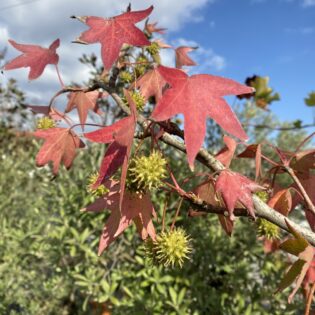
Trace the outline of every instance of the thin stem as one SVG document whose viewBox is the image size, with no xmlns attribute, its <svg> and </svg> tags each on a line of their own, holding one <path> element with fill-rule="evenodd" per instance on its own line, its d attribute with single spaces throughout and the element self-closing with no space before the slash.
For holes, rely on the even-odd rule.
<svg viewBox="0 0 315 315">
<path fill-rule="evenodd" d="M 57 64 L 55 65 L 58 78 L 58 79 L 60 83 L 62 88 L 64 89 L 65 87 L 63 80 L 62 80 L 58 65 Z"/>
<path fill-rule="evenodd" d="M 315 132 L 313 132 L 313 133 L 303 140 L 298 146 L 295 151 L 296 154 L 304 144 L 312 138 L 315 134 Z"/>
<path fill-rule="evenodd" d="M 165 223 L 166 211 L 170 196 L 169 194 L 168 197 L 165 202 L 164 204 L 162 218 L 162 232 L 164 232 L 165 228 Z"/>
<path fill-rule="evenodd" d="M 275 166 L 276 166 L 280 165 L 267 157 L 265 155 L 261 154 L 261 157 L 271 164 Z"/>
<path fill-rule="evenodd" d="M 183 198 L 181 198 L 178 205 L 175 215 L 173 219 L 172 224 L 170 230 L 171 231 L 174 229 L 175 223 L 180 211 L 181 206 L 183 201 Z"/>
<path fill-rule="evenodd" d="M 304 315 L 308 315 L 310 314 L 310 310 L 312 302 L 315 289 L 315 282 L 314 282 L 311 287 L 310 291 L 307 297 L 307 301 Z"/>
<path fill-rule="evenodd" d="M 308 124 L 297 127 L 298 126 L 282 127 L 273 127 L 266 125 L 258 125 L 246 123 L 242 124 L 245 126 L 252 127 L 258 129 L 266 129 L 282 131 L 297 130 L 313 127 L 315 127 L 315 124 Z"/>
<path fill-rule="evenodd" d="M 148 61 L 144 61 L 142 62 L 123 62 L 122 64 L 127 65 L 131 65 L 146 64 L 152 64 L 153 62 Z"/>
<path fill-rule="evenodd" d="M 82 123 L 78 123 L 73 125 L 69 128 L 71 130 L 76 127 L 79 126 L 89 126 L 100 127 L 104 127 L 103 125 L 90 123 L 80 124 Z"/>
<path fill-rule="evenodd" d="M 294 181 L 298 187 L 301 193 L 302 194 L 305 201 L 309 210 L 313 212 L 315 215 L 315 207 L 306 191 L 298 178 L 295 174 L 293 169 L 289 167 L 285 167 L 285 169 L 287 172 L 291 177 Z"/>
</svg>

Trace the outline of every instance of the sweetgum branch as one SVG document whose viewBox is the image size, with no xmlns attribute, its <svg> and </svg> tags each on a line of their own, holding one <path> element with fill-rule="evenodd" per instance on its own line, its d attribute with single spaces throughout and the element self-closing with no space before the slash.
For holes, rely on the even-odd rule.
<svg viewBox="0 0 315 315">
<path fill-rule="evenodd" d="M 263 218 L 278 226 L 284 230 L 290 232 L 285 221 L 286 219 L 289 223 L 289 224 L 307 239 L 309 243 L 315 246 L 315 233 L 307 229 L 300 226 L 270 207 L 253 194 L 253 200 L 255 209 L 255 213 L 258 217 Z M 193 195 L 186 194 L 182 196 L 190 203 L 192 207 L 206 213 L 224 214 L 226 210 L 225 208 L 214 207 L 197 198 Z M 80 90 L 87 92 L 102 88 L 110 94 L 117 104 L 126 114 L 130 114 L 130 111 L 119 95 L 115 91 L 115 89 L 110 87 L 104 82 L 97 82 L 90 87 Z M 221 171 L 225 168 L 221 162 L 220 162 L 204 148 L 201 148 L 196 158 L 201 163 L 213 171 Z M 178 134 L 174 135 L 167 132 L 168 131 L 173 132 L 165 125 L 165 131 L 161 137 L 160 140 L 169 145 L 185 153 L 186 153 L 186 148 L 185 144 L 177 139 Z M 145 117 L 138 113 L 137 122 L 146 130 L 150 122 Z M 235 216 L 248 216 L 246 209 L 235 209 Z M 60 95 L 74 90 L 78 90 L 78 88 L 66 87 L 58 92 L 56 95 Z"/>
<path fill-rule="evenodd" d="M 310 230 L 300 226 L 270 207 L 255 195 L 253 195 L 253 201 L 256 215 L 261 218 L 265 219 L 285 230 L 290 233 L 286 221 L 295 229 L 307 239 L 311 245 L 315 246 L 315 234 Z M 226 209 L 211 206 L 195 196 L 196 195 L 183 194 L 183 197 L 188 200 L 192 207 L 208 213 L 225 214 Z M 220 162 L 204 148 L 201 148 L 197 156 L 197 160 L 210 169 L 214 171 L 221 171 L 225 169 L 222 163 Z M 185 153 L 186 153 L 186 149 L 185 144 L 177 140 L 175 136 L 168 133 L 169 132 L 164 132 L 160 139 L 165 143 Z M 118 106 L 120 106 L 123 111 L 128 114 L 130 113 L 129 108 L 124 103 L 118 94 L 112 93 L 111 95 L 116 102 Z M 137 121 L 145 129 L 147 128 L 149 123 L 147 119 L 140 114 L 138 114 Z M 235 216 L 248 216 L 247 209 L 235 209 Z"/>
</svg>

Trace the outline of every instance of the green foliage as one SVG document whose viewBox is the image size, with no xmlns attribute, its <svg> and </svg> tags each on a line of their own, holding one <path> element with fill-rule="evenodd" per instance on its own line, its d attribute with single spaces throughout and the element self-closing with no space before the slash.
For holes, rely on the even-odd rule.
<svg viewBox="0 0 315 315">
<path fill-rule="evenodd" d="M 102 153 L 93 147 L 87 152 L 81 152 L 75 162 L 74 168 L 68 172 L 64 170 L 60 172 L 58 180 L 54 180 L 48 168 L 34 169 L 34 157 L 39 145 L 30 137 L 16 138 L 13 134 L 1 134 L 2 144 L 0 150 L 0 206 L 1 210 L 0 267 L 0 314 L 100 314 L 100 309 L 106 306 L 115 314 L 216 314 L 295 314 L 302 307 L 297 296 L 294 304 L 287 306 L 283 295 L 272 296 L 283 268 L 280 252 L 270 256 L 264 256 L 262 246 L 255 240 L 254 225 L 245 220 L 238 221 L 234 235 L 230 240 L 218 226 L 217 219 L 213 216 L 184 220 L 180 216 L 177 225 L 182 225 L 193 240 L 191 260 L 184 264 L 183 269 L 169 270 L 147 264 L 141 240 L 135 237 L 135 227 L 129 228 L 101 257 L 97 256 L 98 239 L 108 213 L 95 214 L 81 213 L 79 209 L 90 202 L 92 197 L 84 190 L 87 176 L 94 170 L 95 160 L 102 158 Z M 165 195 L 153 195 L 158 214 L 162 211 Z M 185 164 L 182 158 L 176 161 L 180 170 Z M 170 224 L 171 216 L 166 216 L 166 226 Z"/>
<path fill-rule="evenodd" d="M 25 96 L 23 92 L 18 88 L 16 80 L 10 78 L 5 85 L 0 84 L 0 127 L 22 129 L 29 129 L 29 126 L 32 121 L 32 113 L 28 110 L 24 104 L 25 100 Z M 1 54 L 0 56 L 0 62 L 1 60 Z"/>
</svg>

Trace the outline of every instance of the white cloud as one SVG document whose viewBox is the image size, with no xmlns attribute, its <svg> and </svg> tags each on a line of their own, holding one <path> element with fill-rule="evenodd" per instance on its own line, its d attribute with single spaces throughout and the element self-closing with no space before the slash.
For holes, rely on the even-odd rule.
<svg viewBox="0 0 315 315">
<path fill-rule="evenodd" d="M 86 27 L 78 22 L 69 18 L 71 15 L 92 15 L 108 17 L 121 13 L 126 8 L 130 1 L 128 0 L 108 0 L 104 1 L 94 0 L 85 1 L 69 0 L 46 0 L 30 3 L 24 6 L 14 7 L 7 11 L 2 11 L 9 13 L 4 15 L 4 22 L 8 25 L 11 35 L 18 41 L 47 42 L 47 38 L 54 39 L 58 37 L 65 40 L 72 40 L 83 31 Z M 159 25 L 166 27 L 171 31 L 180 29 L 184 23 L 202 20 L 202 13 L 200 9 L 216 0 L 181 0 L 181 2 L 165 0 L 135 0 L 131 1 L 133 11 L 146 8 L 151 4 L 155 5 L 150 19 L 159 21 Z M 14 13 L 14 18 L 11 17 Z"/>
<path fill-rule="evenodd" d="M 0 48 L 3 48 L 7 43 L 7 41 L 9 37 L 9 33 L 7 27 L 1 26 L 0 27 Z"/>
<path fill-rule="evenodd" d="M 315 6 L 315 0 L 303 0 L 303 6 L 306 7 Z"/>
<path fill-rule="evenodd" d="M 66 83 L 73 81 L 79 82 L 87 78 L 89 68 L 79 63 L 78 59 L 84 53 L 88 54 L 92 52 L 99 56 L 100 48 L 99 44 L 86 46 L 70 43 L 83 31 L 87 29 L 85 25 L 68 17 L 75 15 L 91 15 L 109 17 L 121 13 L 131 3 L 133 10 L 144 9 L 153 4 L 154 10 L 150 17 L 150 21 L 158 21 L 159 26 L 168 28 L 168 32 L 178 31 L 184 24 L 201 21 L 204 13 L 201 9 L 217 0 L 183 0 L 179 1 L 159 0 L 120 0 L 91 0 L 87 1 L 69 0 L 47 0 L 31 2 L 25 5 L 16 6 L 9 9 L 0 11 L 2 19 L 0 27 L 0 50 L 10 37 L 20 43 L 36 44 L 46 47 L 57 38 L 61 38 L 61 46 L 57 49 L 60 56 L 59 68 Z M 49 64 L 41 77 L 33 82 L 27 82 L 28 69 L 7 72 L 1 79 L 4 83 L 10 77 L 14 77 L 19 81 L 19 85 L 31 96 L 31 102 L 42 103 L 48 100 L 60 86 L 57 79 L 54 67 Z M 9 46 L 7 59 L 11 59 L 17 56 L 17 51 Z M 221 61 L 213 55 L 208 62 L 220 67 Z M 171 64 L 172 52 L 164 52 L 166 62 Z"/>
</svg>

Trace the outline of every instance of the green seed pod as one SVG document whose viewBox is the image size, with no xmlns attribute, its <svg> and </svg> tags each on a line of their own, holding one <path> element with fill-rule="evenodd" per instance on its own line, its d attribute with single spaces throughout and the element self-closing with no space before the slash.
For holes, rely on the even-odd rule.
<svg viewBox="0 0 315 315">
<path fill-rule="evenodd" d="M 185 260 L 189 258 L 189 254 L 191 253 L 192 249 L 190 245 L 190 238 L 182 228 L 176 228 L 171 231 L 163 232 L 157 236 L 156 241 L 152 242 L 152 246 L 151 255 L 151 259 L 155 264 L 162 265 L 165 267 L 171 266 L 173 268 L 176 266 L 182 268 Z M 149 245 L 147 248 L 150 249 Z"/>
<path fill-rule="evenodd" d="M 158 263 L 158 262 L 156 258 L 155 243 L 151 238 L 147 238 L 144 242 L 144 247 L 143 245 L 144 253 L 145 256 L 148 260 L 149 264 L 153 266 L 156 265 L 157 267 Z"/>
<path fill-rule="evenodd" d="M 158 54 L 159 54 L 160 48 L 160 47 L 157 42 L 152 42 L 151 45 L 146 47 L 146 51 L 152 56 L 154 56 Z"/>
<path fill-rule="evenodd" d="M 56 125 L 54 120 L 48 117 L 43 117 L 37 120 L 37 129 L 47 129 L 54 128 Z"/>
<path fill-rule="evenodd" d="M 88 179 L 87 192 L 94 196 L 95 197 L 100 197 L 104 195 L 109 192 L 108 188 L 107 188 L 102 184 L 100 185 L 96 188 L 93 187 L 96 182 L 99 175 L 97 171 L 96 173 L 91 174 Z"/>
<path fill-rule="evenodd" d="M 138 191 L 150 190 L 155 189 L 161 186 L 163 180 L 166 176 L 167 171 L 166 168 L 166 160 L 162 157 L 161 153 L 157 151 L 153 151 L 149 156 L 143 156 L 134 158 L 131 162 L 128 170 L 127 183 L 127 188 L 129 183 L 130 188 L 134 187 Z"/>
<path fill-rule="evenodd" d="M 144 107 L 146 102 L 144 96 L 140 93 L 141 92 L 136 90 L 131 92 L 131 96 L 133 100 L 135 103 L 136 107 L 138 111 L 142 111 Z"/>
<path fill-rule="evenodd" d="M 259 191 L 254 194 L 257 195 L 262 201 L 266 203 L 268 200 L 269 199 L 269 195 L 267 191 Z"/>
<path fill-rule="evenodd" d="M 137 77 L 139 77 L 144 74 L 147 68 L 148 59 L 144 56 L 139 56 L 136 60 L 137 64 L 138 63 L 135 68 L 135 72 Z"/>
<path fill-rule="evenodd" d="M 257 230 L 257 235 L 260 236 L 265 237 L 268 239 L 276 239 L 280 238 L 280 231 L 279 227 L 268 221 L 260 218 L 256 220 Z"/>
<path fill-rule="evenodd" d="M 127 83 L 129 83 L 133 81 L 133 77 L 131 73 L 127 71 L 124 71 L 120 72 L 119 76 L 122 82 Z"/>
</svg>

